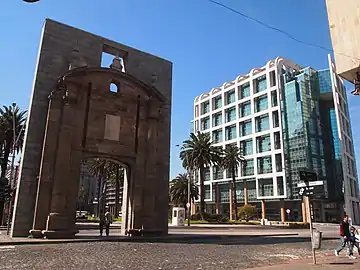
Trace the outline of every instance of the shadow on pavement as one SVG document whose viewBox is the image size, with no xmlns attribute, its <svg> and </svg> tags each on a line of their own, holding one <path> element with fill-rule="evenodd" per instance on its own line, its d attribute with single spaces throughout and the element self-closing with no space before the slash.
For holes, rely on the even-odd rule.
<svg viewBox="0 0 360 270">
<path fill-rule="evenodd" d="M 170 235 L 166 237 L 132 237 L 110 236 L 92 236 L 80 235 L 75 238 L 81 241 L 81 239 L 88 240 L 95 240 L 107 242 L 123 242 L 160 243 L 187 244 L 202 244 L 225 245 L 265 245 L 280 244 L 303 243 L 307 242 L 310 243 L 310 239 L 308 237 L 290 236 L 280 236 L 282 237 L 274 236 L 248 236 L 220 235 L 190 235 Z M 337 237 L 332 239 L 325 239 L 328 240 L 337 240 Z"/>
</svg>

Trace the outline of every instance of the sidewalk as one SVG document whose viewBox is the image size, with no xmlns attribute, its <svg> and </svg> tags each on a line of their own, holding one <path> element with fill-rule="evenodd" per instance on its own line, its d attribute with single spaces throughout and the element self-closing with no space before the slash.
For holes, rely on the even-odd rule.
<svg viewBox="0 0 360 270">
<path fill-rule="evenodd" d="M 322 257 L 317 258 L 317 263 L 315 266 L 311 260 L 298 260 L 290 261 L 289 263 L 285 264 L 278 265 L 268 266 L 254 268 L 250 268 L 247 270 L 305 270 L 320 269 L 324 270 L 329 269 L 353 270 L 360 269 L 360 258 L 355 259 L 355 260 L 347 258 L 346 256 L 341 256 L 337 257 L 334 256 Z"/>
</svg>

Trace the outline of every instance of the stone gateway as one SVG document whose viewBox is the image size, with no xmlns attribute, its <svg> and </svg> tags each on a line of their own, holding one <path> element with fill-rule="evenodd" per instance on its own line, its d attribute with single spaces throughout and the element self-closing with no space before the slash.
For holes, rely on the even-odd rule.
<svg viewBox="0 0 360 270">
<path fill-rule="evenodd" d="M 54 238 L 63 238 L 74 237 L 77 232 L 75 215 L 81 160 L 98 157 L 111 160 L 123 165 L 126 169 L 124 185 L 122 228 L 122 234 L 135 230 L 143 230 L 143 234 L 165 235 L 168 231 L 168 196 L 172 71 L 172 63 L 129 47 L 60 23 L 47 19 L 43 29 L 29 111 L 27 127 L 13 216 L 11 233 L 13 237 L 28 236 Z M 108 67 L 101 67 L 103 52 L 113 55 L 112 64 Z"/>
</svg>

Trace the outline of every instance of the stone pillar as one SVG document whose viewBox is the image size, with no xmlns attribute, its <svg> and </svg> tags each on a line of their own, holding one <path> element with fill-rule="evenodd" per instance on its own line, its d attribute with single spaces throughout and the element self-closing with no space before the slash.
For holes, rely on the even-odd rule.
<svg viewBox="0 0 360 270">
<path fill-rule="evenodd" d="M 285 222 L 286 220 L 285 205 L 285 203 L 283 199 L 281 199 L 280 202 L 280 208 L 281 218 L 281 222 Z"/>
<path fill-rule="evenodd" d="M 232 220 L 233 220 L 233 187 L 232 183 L 230 183 L 229 188 L 229 219 Z"/>
<path fill-rule="evenodd" d="M 44 140 L 44 144 L 41 157 L 41 162 L 40 171 L 38 177 L 38 187 L 37 191 L 33 223 L 32 228 L 29 233 L 35 238 L 43 238 L 42 232 L 46 227 L 47 218 L 50 212 L 50 208 L 53 183 L 53 177 L 55 173 L 56 157 L 53 156 L 57 151 L 60 136 L 59 132 L 61 125 L 64 105 L 61 97 L 62 91 L 53 93 L 49 102 L 49 106 L 46 126 Z"/>
<path fill-rule="evenodd" d="M 220 213 L 220 192 L 219 185 L 217 182 L 215 185 L 215 195 L 216 199 L 215 197 L 216 210 L 216 214 L 219 215 Z"/>
<path fill-rule="evenodd" d="M 265 200 L 263 200 L 261 201 L 262 215 L 262 219 L 265 219 L 266 217 L 266 207 Z"/>
</svg>

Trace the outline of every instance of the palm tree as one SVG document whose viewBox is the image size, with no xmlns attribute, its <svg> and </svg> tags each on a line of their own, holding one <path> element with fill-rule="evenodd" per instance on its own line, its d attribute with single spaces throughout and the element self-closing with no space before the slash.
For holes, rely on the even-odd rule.
<svg viewBox="0 0 360 270">
<path fill-rule="evenodd" d="M 245 158 L 241 156 L 240 150 L 237 146 L 237 145 L 230 144 L 225 147 L 224 151 L 224 155 L 222 160 L 221 165 L 226 170 L 231 172 L 232 181 L 233 197 L 233 211 L 235 211 L 235 220 L 237 220 L 237 205 L 236 186 L 236 182 L 235 178 L 236 176 L 235 172 L 238 168 L 241 163 L 244 159 Z"/>
<path fill-rule="evenodd" d="M 16 106 L 3 106 L 3 108 L 0 108 L 0 148 L 1 152 L 0 157 L 1 161 L 0 163 L 1 173 L 0 177 L 5 177 L 9 158 L 13 145 L 13 141 L 17 139 L 14 152 L 19 152 L 22 148 L 24 137 L 24 131 L 26 120 L 26 111 L 20 111 L 20 107 Z M 13 127 L 15 121 L 15 135 L 19 138 L 14 138 Z"/>
<path fill-rule="evenodd" d="M 120 166 L 121 165 L 111 162 L 109 165 L 109 169 L 112 173 L 112 175 L 110 177 L 109 182 L 113 185 L 115 185 L 115 217 L 116 219 L 119 215 L 119 199 L 120 187 L 122 187 L 124 183 L 124 178 L 125 168 Z"/>
<path fill-rule="evenodd" d="M 120 165 L 109 160 L 96 158 L 90 161 L 89 172 L 94 176 L 98 178 L 98 197 L 99 195 L 98 202 L 98 213 L 103 208 L 104 196 L 105 188 L 101 193 L 101 186 L 105 186 L 107 182 L 115 186 L 115 217 L 118 217 L 119 211 L 118 207 L 119 203 L 119 192 L 120 188 L 123 184 L 124 176 L 124 168 L 119 166 Z"/>
<path fill-rule="evenodd" d="M 98 197 L 97 213 L 99 216 L 101 210 L 103 209 L 103 192 L 101 192 L 101 188 L 110 176 L 107 165 L 108 161 L 104 159 L 95 158 L 90 161 L 89 166 L 89 173 L 95 177 L 97 177 L 98 181 L 97 191 Z"/>
<path fill-rule="evenodd" d="M 185 172 L 184 174 L 180 174 L 170 181 L 170 186 L 169 191 L 170 199 L 171 203 L 175 206 L 180 206 L 186 208 L 186 205 L 188 201 L 188 182 L 191 181 L 189 177 Z M 190 195 L 191 201 L 198 199 L 199 195 L 199 191 L 197 186 L 192 182 L 190 184 Z"/>
<path fill-rule="evenodd" d="M 191 133 L 189 139 L 183 142 L 182 150 L 180 153 L 180 157 L 183 163 L 183 167 L 190 171 L 199 170 L 200 174 L 200 215 L 202 219 L 204 219 L 203 215 L 205 206 L 204 196 L 205 190 L 204 191 L 205 168 L 213 164 L 220 164 L 221 158 L 221 150 L 217 147 L 213 146 L 209 134 L 198 132 L 197 134 Z"/>
</svg>

